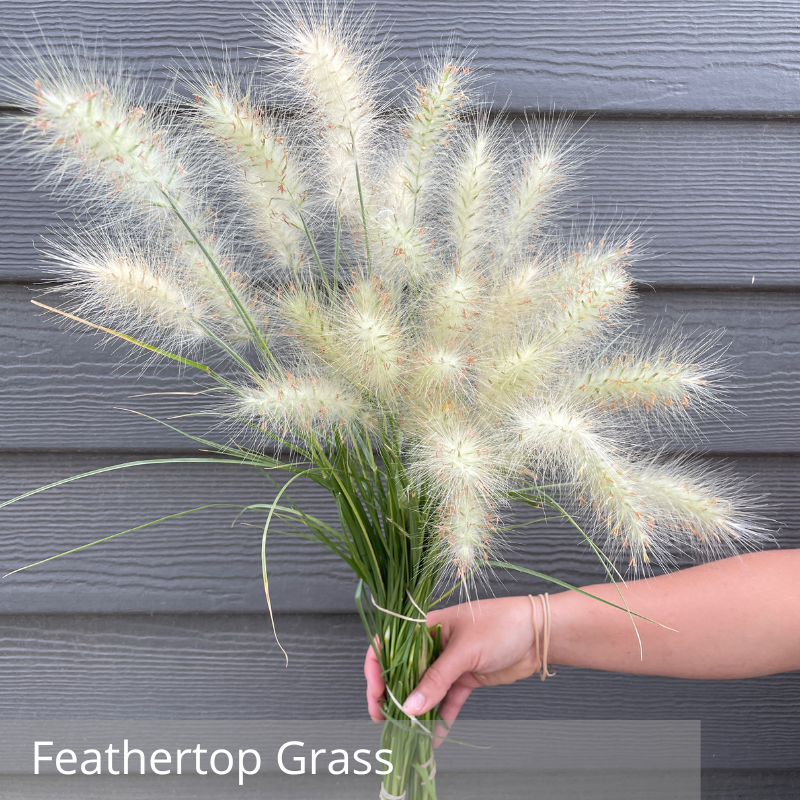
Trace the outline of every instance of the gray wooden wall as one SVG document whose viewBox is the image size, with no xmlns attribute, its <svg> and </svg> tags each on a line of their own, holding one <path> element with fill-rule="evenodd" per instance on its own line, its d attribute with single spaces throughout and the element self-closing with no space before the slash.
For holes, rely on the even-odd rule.
<svg viewBox="0 0 800 800">
<path fill-rule="evenodd" d="M 496 100 L 516 114 L 536 108 L 576 111 L 596 156 L 587 164 L 575 211 L 578 221 L 631 221 L 649 235 L 652 255 L 637 268 L 644 320 L 683 320 L 689 329 L 725 327 L 735 377 L 730 399 L 739 411 L 708 423 L 702 448 L 710 461 L 725 460 L 768 497 L 782 547 L 799 546 L 800 388 L 800 3 L 750 0 L 533 0 L 495 4 L 484 0 L 377 0 L 378 19 L 393 19 L 398 55 L 413 62 L 421 49 L 450 35 L 475 49 L 475 63 L 490 65 Z M 363 716 L 363 633 L 353 611 L 353 580 L 340 564 L 310 543 L 272 540 L 269 555 L 278 630 L 291 659 L 288 670 L 271 635 L 259 578 L 259 537 L 253 528 L 231 525 L 232 513 L 222 510 L 165 524 L 3 581 L 0 585 L 0 717 L 350 718 Z M 116 355 L 90 335 L 66 334 L 29 304 L 38 278 L 36 239 L 65 209 L 46 196 L 13 158 L 0 162 L 0 494 L 3 498 L 60 477 L 130 458 L 189 452 L 188 442 L 115 407 L 134 407 L 165 417 L 183 408 L 176 400 L 129 397 L 176 388 L 174 370 L 139 375 L 115 371 Z M 478 693 L 465 712 L 476 718 L 701 718 L 704 766 L 713 770 L 800 769 L 800 673 L 747 681 L 697 682 L 562 670 L 556 679 Z M 210 501 L 257 502 L 271 496 L 262 479 L 236 467 L 154 466 L 119 472 L 72 485 L 0 512 L 0 566 L 3 571 L 157 517 Z M 201 36 L 214 59 L 226 43 L 247 53 L 258 46 L 248 0 L 20 0 L 0 6 L 3 30 L 12 42 L 42 41 L 32 17 L 56 46 L 80 32 L 107 54 L 125 58 L 130 73 L 168 83 L 168 63 L 180 55 L 192 60 Z M 570 532 L 555 526 L 515 541 L 516 560 L 577 583 L 600 580 L 597 564 Z M 331 504 L 308 486 L 295 497 L 333 519 Z M 536 583 L 507 581 L 503 592 L 526 593 L 544 588 Z M 0 40 L 0 69 L 13 71 L 14 51 Z M 15 113 L 5 97 L 2 114 Z"/>
</svg>

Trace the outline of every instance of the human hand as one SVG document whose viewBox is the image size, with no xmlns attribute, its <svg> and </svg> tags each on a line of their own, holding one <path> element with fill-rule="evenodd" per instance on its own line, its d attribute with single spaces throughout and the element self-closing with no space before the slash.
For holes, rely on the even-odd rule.
<svg viewBox="0 0 800 800">
<path fill-rule="evenodd" d="M 491 686 L 512 683 L 533 674 L 541 668 L 536 652 L 531 602 L 527 596 L 476 601 L 432 612 L 427 615 L 427 626 L 441 625 L 442 654 L 428 669 L 417 687 L 405 701 L 404 712 L 414 716 L 423 714 L 441 702 L 440 717 L 449 725 L 454 721 L 472 691 L 480 686 Z M 380 665 L 374 649 L 370 647 L 367 653 L 364 670 L 367 681 L 367 699 L 370 716 L 376 723 L 384 719 L 380 706 L 385 688 Z"/>
</svg>

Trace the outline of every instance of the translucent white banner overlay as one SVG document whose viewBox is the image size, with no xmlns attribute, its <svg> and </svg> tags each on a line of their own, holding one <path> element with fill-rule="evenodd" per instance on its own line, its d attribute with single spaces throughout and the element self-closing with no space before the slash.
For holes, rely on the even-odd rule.
<svg viewBox="0 0 800 800">
<path fill-rule="evenodd" d="M 245 798 L 322 798 L 326 800 L 376 798 L 389 756 L 381 751 L 380 726 L 370 722 L 315 720 L 176 721 L 172 720 L 90 721 L 0 720 L 0 780 L 5 788 L 3 797 L 37 800 L 104 797 Z M 700 800 L 700 721 L 543 720 L 539 721 L 458 721 L 445 743 L 436 750 L 438 800 L 537 798 L 544 800 Z"/>
</svg>

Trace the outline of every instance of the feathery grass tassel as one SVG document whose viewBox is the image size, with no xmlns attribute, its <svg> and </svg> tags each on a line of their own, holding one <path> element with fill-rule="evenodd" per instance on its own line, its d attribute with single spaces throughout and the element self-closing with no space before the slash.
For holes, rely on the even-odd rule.
<svg viewBox="0 0 800 800">
<path fill-rule="evenodd" d="M 679 462 L 654 463 L 635 475 L 639 490 L 652 508 L 661 529 L 669 538 L 670 547 L 698 553 L 704 558 L 727 557 L 758 546 L 766 534 L 750 509 L 754 503 L 745 499 L 729 480 L 721 482 L 712 475 L 708 476 Z"/>
<path fill-rule="evenodd" d="M 709 390 L 709 384 L 714 378 L 714 371 L 703 364 L 683 362 L 657 353 L 651 357 L 640 358 L 626 354 L 617 356 L 612 360 L 605 359 L 600 363 L 576 374 L 574 380 L 576 399 L 584 399 L 605 410 L 630 409 L 642 409 L 647 412 L 664 409 L 684 409 L 697 404 L 703 407 L 712 401 L 713 395 Z"/>
<path fill-rule="evenodd" d="M 442 557 L 454 573 L 456 580 L 461 581 L 478 566 L 488 559 L 489 541 L 493 531 L 491 509 L 484 498 L 468 492 L 462 492 L 443 501 L 439 527 L 439 531 L 442 538 Z"/>
<path fill-rule="evenodd" d="M 174 267 L 165 262 L 159 263 L 157 257 L 150 257 L 132 242 L 122 247 L 94 235 L 80 244 L 63 242 L 55 244 L 52 255 L 61 273 L 70 280 L 69 291 L 78 301 L 77 314 L 90 317 L 92 321 L 103 320 L 129 332 L 134 330 L 150 342 L 158 342 L 172 349 L 180 350 L 197 342 L 207 336 L 211 315 L 199 289 L 184 281 L 176 280 Z"/>
<path fill-rule="evenodd" d="M 604 325 L 613 322 L 624 314 L 629 307 L 630 278 L 625 270 L 630 243 L 623 248 L 601 240 L 596 246 L 591 243 L 568 259 L 555 279 L 556 289 L 554 304 L 546 318 L 552 326 L 553 346 L 561 348 L 574 346 L 586 335 L 591 336 Z"/>
<path fill-rule="evenodd" d="M 397 395 L 399 388 L 399 379 L 406 356 L 403 346 L 401 329 L 394 304 L 376 280 L 361 279 L 352 284 L 339 316 L 338 323 L 339 355 L 334 364 L 343 374 L 348 375 L 353 383 L 377 394 L 382 400 L 391 402 Z"/>
<path fill-rule="evenodd" d="M 485 231 L 488 221 L 492 188 L 496 179 L 496 169 L 493 159 L 494 144 L 484 122 L 478 128 L 475 136 L 470 138 L 466 146 L 466 153 L 459 166 L 452 195 L 453 216 L 451 226 L 455 252 L 455 267 L 462 271 L 476 268 L 482 248 L 486 241 Z"/>
<path fill-rule="evenodd" d="M 545 375 L 557 362 L 550 343 L 535 336 L 527 339 L 514 339 L 481 357 L 476 364 L 476 371 L 481 383 L 479 389 L 481 402 L 502 407 L 507 406 L 520 398 L 540 392 L 547 386 Z"/>
<path fill-rule="evenodd" d="M 274 249 L 283 263 L 293 271 L 298 269 L 305 256 L 305 236 L 302 215 L 307 191 L 300 168 L 286 146 L 286 133 L 281 131 L 279 122 L 253 106 L 249 97 L 239 95 L 231 85 L 219 85 L 211 79 L 196 89 L 199 110 L 211 134 L 226 150 L 239 175 L 236 185 L 246 203 L 251 207 L 254 221 L 270 247 Z"/>
<path fill-rule="evenodd" d="M 462 341 L 468 339 L 478 322 L 482 302 L 485 297 L 481 276 L 475 271 L 471 270 L 462 271 L 452 268 L 444 271 L 440 282 L 430 294 L 428 314 L 430 320 L 429 329 L 429 336 L 435 343 L 444 343 Z"/>
<path fill-rule="evenodd" d="M 578 505 L 588 504 L 607 533 L 611 550 L 629 552 L 631 566 L 641 568 L 650 561 L 651 551 L 663 556 L 667 550 L 663 541 L 657 538 L 656 519 L 645 498 L 641 496 L 639 484 L 629 472 L 627 454 L 617 443 L 601 434 L 590 418 L 565 405 L 549 405 L 534 403 L 517 415 L 515 422 L 521 447 L 534 461 L 537 468 L 549 468 L 555 475 L 564 476 L 576 484 Z"/>
<path fill-rule="evenodd" d="M 229 287 L 233 278 L 224 258 L 215 256 L 215 236 L 208 230 L 209 220 L 205 205 L 192 195 L 184 166 L 172 141 L 174 121 L 168 114 L 154 114 L 132 100 L 134 93 L 124 81 L 103 81 L 100 76 L 74 69 L 53 70 L 54 74 L 34 81 L 35 90 L 27 100 L 34 100 L 37 111 L 32 126 L 40 135 L 34 141 L 62 159 L 62 170 L 71 178 L 74 191 L 87 200 L 90 208 L 101 206 L 111 214 L 120 205 L 149 217 L 153 225 L 161 226 L 160 236 L 170 241 L 177 254 L 176 268 L 187 271 L 197 283 L 203 285 L 216 314 L 227 321 L 234 339 L 246 336 L 247 324 L 232 305 L 228 287 L 221 284 L 214 268 L 227 270 Z"/>
<path fill-rule="evenodd" d="M 295 8 L 297 15 L 293 21 L 272 17 L 271 33 L 277 37 L 284 57 L 283 69 L 294 77 L 302 95 L 318 117 L 317 134 L 324 150 L 328 187 L 342 215 L 357 228 L 359 220 L 363 225 L 364 205 L 371 206 L 369 198 L 364 198 L 367 188 L 362 177 L 369 174 L 368 162 L 369 140 L 374 128 L 376 112 L 372 88 L 375 83 L 375 54 L 366 49 L 359 33 L 332 16 L 327 6 L 317 9 L 307 6 Z"/>
<path fill-rule="evenodd" d="M 162 192 L 167 192 L 180 204 L 185 187 L 184 172 L 175 156 L 165 145 L 163 125 L 169 122 L 168 118 L 154 116 L 135 100 L 132 91 L 123 83 L 115 86 L 104 81 L 99 75 L 62 70 L 53 75 L 37 77 L 34 81 L 34 89 L 27 99 L 35 104 L 36 112 L 31 125 L 44 139 L 47 148 L 60 154 L 64 160 L 64 167 L 77 180 L 100 180 L 129 201 L 165 209 Z"/>
<path fill-rule="evenodd" d="M 267 377 L 259 387 L 241 388 L 235 402 L 235 413 L 274 430 L 280 430 L 301 437 L 313 429 L 322 439 L 338 428 L 363 422 L 368 410 L 357 394 L 324 378 L 288 374 L 282 379 Z"/>
<path fill-rule="evenodd" d="M 504 237 L 499 252 L 499 259 L 502 265 L 524 248 L 540 227 L 542 218 L 552 208 L 555 197 L 571 185 L 571 179 L 580 160 L 568 129 L 569 119 L 564 119 L 555 124 L 548 125 L 535 121 L 524 145 L 524 155 L 520 173 L 512 186 L 506 209 Z"/>
<path fill-rule="evenodd" d="M 396 209 L 405 223 L 416 224 L 417 212 L 425 198 L 424 190 L 432 178 L 432 165 L 440 147 L 449 144 L 448 137 L 455 128 L 456 115 L 466 99 L 463 91 L 459 90 L 459 72 L 467 74 L 468 68 L 460 68 L 452 63 L 447 63 L 434 73 L 435 77 L 423 85 L 417 84 L 418 103 L 413 107 L 410 117 L 403 130 L 408 142 L 407 152 L 398 171 L 399 191 L 408 200 L 397 204 Z"/>
<path fill-rule="evenodd" d="M 450 63 L 433 70 L 433 75 L 426 84 L 417 84 L 417 100 L 401 130 L 408 144 L 403 153 L 388 169 L 381 198 L 382 207 L 376 217 L 384 251 L 383 255 L 384 269 L 394 279 L 417 287 L 427 274 L 432 261 L 427 244 L 424 240 L 425 228 L 417 223 L 427 195 L 426 188 L 433 179 L 434 165 L 438 152 L 447 145 L 455 127 L 456 112 L 465 99 L 463 92 L 458 91 L 459 73 L 468 71 Z"/>
</svg>

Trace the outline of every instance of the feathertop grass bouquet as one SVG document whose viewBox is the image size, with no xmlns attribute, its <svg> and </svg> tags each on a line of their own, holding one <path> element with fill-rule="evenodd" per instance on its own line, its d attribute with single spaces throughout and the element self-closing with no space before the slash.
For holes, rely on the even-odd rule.
<svg viewBox="0 0 800 800">
<path fill-rule="evenodd" d="M 561 234 L 556 217 L 564 190 L 572 185 L 581 154 L 565 120 L 533 120 L 522 133 L 489 111 L 476 92 L 468 61 L 449 51 L 427 59 L 404 94 L 380 67 L 382 51 L 370 42 L 370 21 L 331 6 L 289 4 L 283 11 L 265 10 L 264 32 L 270 44 L 267 75 L 243 79 L 232 66 L 191 73 L 184 81 L 195 103 L 149 102 L 118 70 L 92 64 L 83 56 L 34 59 L 12 85 L 30 114 L 19 126 L 20 139 L 74 196 L 88 222 L 49 244 L 72 304 L 58 314 L 101 331 L 152 360 L 173 360 L 213 390 L 206 414 L 215 415 L 220 441 L 193 435 L 206 454 L 189 460 L 221 461 L 292 474 L 269 502 L 247 507 L 265 514 L 262 549 L 263 582 L 269 600 L 265 547 L 267 532 L 276 522 L 300 528 L 345 561 L 358 578 L 357 606 L 387 678 L 385 747 L 393 752 L 394 771 L 383 780 L 382 798 L 435 799 L 430 728 L 436 713 L 409 719 L 400 706 L 440 650 L 439 633 L 424 624 L 427 609 L 456 590 L 467 596 L 490 567 L 510 567 L 495 557 L 510 504 L 546 509 L 573 522 L 613 581 L 618 561 L 635 572 L 670 563 L 676 553 L 726 554 L 757 545 L 765 534 L 728 477 L 666 454 L 671 435 L 714 406 L 721 392 L 718 337 L 690 347 L 676 332 L 661 341 L 636 335 L 629 267 L 638 247 L 631 238 L 614 232 L 598 237 Z M 287 489 L 301 475 L 330 491 L 339 513 L 337 529 L 288 500 Z"/>
</svg>

